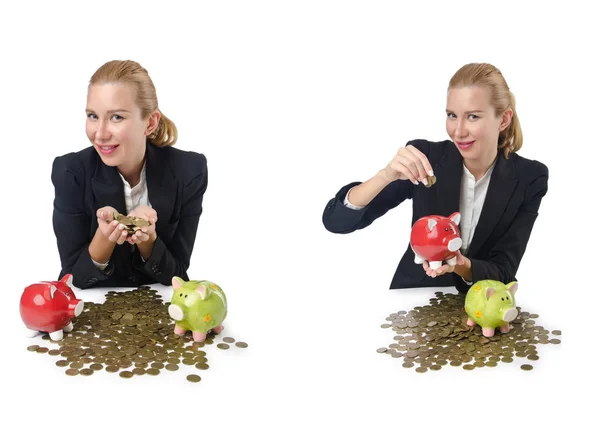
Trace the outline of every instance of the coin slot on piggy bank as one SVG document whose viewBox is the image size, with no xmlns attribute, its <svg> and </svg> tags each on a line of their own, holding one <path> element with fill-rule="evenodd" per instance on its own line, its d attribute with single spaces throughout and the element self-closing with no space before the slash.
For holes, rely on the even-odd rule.
<svg viewBox="0 0 600 430">
<path fill-rule="evenodd" d="M 460 213 L 456 212 L 448 217 L 433 215 L 423 217 L 416 221 L 412 228 L 410 238 L 410 245 L 415 255 L 415 264 L 422 264 L 427 260 L 431 269 L 437 269 L 441 267 L 444 262 L 449 265 L 454 266 L 457 264 L 457 258 L 458 252 L 462 244 L 459 228 L 460 218 Z"/>
</svg>

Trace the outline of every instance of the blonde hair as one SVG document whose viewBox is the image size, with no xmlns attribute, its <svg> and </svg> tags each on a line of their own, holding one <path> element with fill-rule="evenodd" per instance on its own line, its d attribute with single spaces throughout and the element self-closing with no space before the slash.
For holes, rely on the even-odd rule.
<svg viewBox="0 0 600 430">
<path fill-rule="evenodd" d="M 91 77 L 89 85 L 105 83 L 118 83 L 129 84 L 134 87 L 136 95 L 135 103 L 141 110 L 142 118 L 146 117 L 156 110 L 160 113 L 160 118 L 158 127 L 147 139 L 152 144 L 159 147 L 171 146 L 175 144 L 177 140 L 177 129 L 174 123 L 163 114 L 158 108 L 157 96 L 155 87 L 146 69 L 142 67 L 139 63 L 129 60 L 122 61 L 118 60 L 106 62 Z"/>
<path fill-rule="evenodd" d="M 516 152 L 522 147 L 523 141 L 523 136 L 519 120 L 516 111 L 516 101 L 505 80 L 499 69 L 490 64 L 484 63 L 473 63 L 462 66 L 451 78 L 448 89 L 475 85 L 481 87 L 489 88 L 491 95 L 491 104 L 494 108 L 496 116 L 502 115 L 508 108 L 512 109 L 513 113 L 512 121 L 506 129 L 500 132 L 498 139 L 498 148 L 503 150 L 506 159 L 511 152 Z"/>
</svg>

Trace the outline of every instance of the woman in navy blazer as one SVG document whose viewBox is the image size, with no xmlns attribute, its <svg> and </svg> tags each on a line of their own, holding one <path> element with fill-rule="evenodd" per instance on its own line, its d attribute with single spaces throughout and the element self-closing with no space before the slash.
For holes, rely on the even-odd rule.
<svg viewBox="0 0 600 430">
<path fill-rule="evenodd" d="M 160 112 L 154 86 L 146 70 L 134 61 L 111 61 L 100 67 L 92 77 L 88 87 L 86 133 L 93 146 L 76 153 L 71 153 L 55 158 L 52 169 L 52 179 L 55 189 L 53 221 L 62 267 L 59 278 L 68 273 L 73 274 L 73 284 L 79 288 L 125 286 L 136 286 L 156 282 L 169 285 L 174 275 L 189 280 L 187 274 L 207 184 L 207 166 L 205 155 L 178 150 L 171 146 L 177 141 L 177 130 L 174 124 Z M 129 236 L 123 225 L 112 219 L 113 211 L 144 218 L 150 222 L 148 226 Z"/>
<path fill-rule="evenodd" d="M 448 215 L 461 211 L 460 229 L 463 242 L 457 266 L 446 265 L 434 270 L 427 263 L 415 264 L 415 256 L 409 244 L 397 268 L 391 283 L 391 289 L 416 287 L 455 285 L 459 291 L 466 292 L 471 284 L 483 279 L 492 279 L 507 283 L 514 280 L 537 216 L 541 201 L 547 191 L 548 169 L 544 164 L 521 157 L 515 153 L 522 145 L 522 135 L 515 109 L 514 98 L 499 70 L 488 64 L 468 64 L 459 69 L 450 81 L 448 93 L 446 129 L 451 140 L 440 142 L 415 140 L 400 149 L 392 161 L 372 178 L 364 183 L 356 182 L 344 186 L 326 206 L 323 215 L 323 223 L 328 230 L 335 233 L 349 233 L 368 226 L 376 219 L 405 200 L 412 199 L 413 205 L 412 225 L 421 217 L 429 215 Z M 426 188 L 427 177 L 434 175 L 437 179 L 434 186 Z"/>
</svg>

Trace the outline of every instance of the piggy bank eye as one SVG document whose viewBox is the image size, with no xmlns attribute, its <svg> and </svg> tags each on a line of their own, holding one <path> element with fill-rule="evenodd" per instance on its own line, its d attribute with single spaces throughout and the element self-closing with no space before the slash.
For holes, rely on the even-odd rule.
<svg viewBox="0 0 600 430">
<path fill-rule="evenodd" d="M 182 295 L 184 294 L 180 293 L 180 297 L 182 297 Z"/>
<path fill-rule="evenodd" d="M 187 298 L 188 297 L 187 293 L 184 298 Z"/>
<path fill-rule="evenodd" d="M 450 230 L 446 227 L 445 230 L 447 232 Z"/>
</svg>

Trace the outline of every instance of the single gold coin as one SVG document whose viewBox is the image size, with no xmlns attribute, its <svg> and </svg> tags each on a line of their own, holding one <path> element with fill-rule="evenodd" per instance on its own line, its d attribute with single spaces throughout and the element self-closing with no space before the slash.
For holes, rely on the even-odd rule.
<svg viewBox="0 0 600 430">
<path fill-rule="evenodd" d="M 70 376 L 75 376 L 79 374 L 79 370 L 77 369 L 70 368 L 65 371 L 66 374 Z"/>
<path fill-rule="evenodd" d="M 166 370 L 173 371 L 175 371 L 179 369 L 179 366 L 176 364 L 172 364 L 170 363 L 165 366 Z"/>
<path fill-rule="evenodd" d="M 419 366 L 421 367 L 418 367 L 414 370 L 418 373 L 424 373 L 428 371 L 427 367 Z"/>
<path fill-rule="evenodd" d="M 533 366 L 528 364 L 523 364 L 522 366 L 521 364 L 521 369 L 527 371 L 532 370 L 533 368 Z"/>
<path fill-rule="evenodd" d="M 54 364 L 59 367 L 65 367 L 69 365 L 69 362 L 66 360 L 59 360 Z"/>
<path fill-rule="evenodd" d="M 95 371 L 99 371 L 103 369 L 104 368 L 102 364 L 98 363 L 94 363 L 90 365 L 90 369 L 94 370 Z"/>
<path fill-rule="evenodd" d="M 122 378 L 128 378 L 126 379 L 133 377 L 133 373 L 130 371 L 123 371 L 119 373 L 119 376 Z"/>
<path fill-rule="evenodd" d="M 48 351 L 48 354 L 51 356 L 56 356 L 60 355 L 60 350 L 56 349 L 51 349 L 53 350 Z"/>
<path fill-rule="evenodd" d="M 194 366 L 198 369 L 201 370 L 205 370 L 209 369 L 209 365 L 205 363 L 198 363 Z"/>
<path fill-rule="evenodd" d="M 224 337 L 223 340 L 224 342 L 229 343 L 234 343 L 235 341 L 235 339 L 231 337 Z"/>
<path fill-rule="evenodd" d="M 199 375 L 191 374 L 189 375 L 188 375 L 186 379 L 190 382 L 194 382 L 195 383 L 200 382 L 201 378 Z"/>
<path fill-rule="evenodd" d="M 378 353 L 385 353 L 388 349 L 389 348 L 382 347 L 380 348 L 379 348 L 375 351 Z"/>
<path fill-rule="evenodd" d="M 461 367 L 465 370 L 472 370 L 476 367 L 472 364 L 466 364 Z"/>
<path fill-rule="evenodd" d="M 90 368 L 83 368 L 85 369 L 81 369 L 79 372 L 81 375 L 88 376 L 92 375 L 94 372 L 95 371 Z"/>
<path fill-rule="evenodd" d="M 49 350 L 49 348 L 45 347 L 40 347 L 35 351 L 38 353 L 47 353 Z"/>
<path fill-rule="evenodd" d="M 105 370 L 110 373 L 115 373 L 119 371 L 120 369 L 120 367 L 116 365 L 108 365 Z"/>
<path fill-rule="evenodd" d="M 27 347 L 27 350 L 33 352 L 33 351 L 37 351 L 40 347 L 39 345 L 31 345 Z"/>
<path fill-rule="evenodd" d="M 552 333 L 554 335 L 560 335 L 562 334 L 561 330 L 553 330 Z"/>
<path fill-rule="evenodd" d="M 403 367 L 406 368 L 410 368 L 414 367 L 414 363 L 409 361 L 406 361 L 403 363 Z"/>
<path fill-rule="evenodd" d="M 145 369 L 136 367 L 136 368 L 133 369 L 132 372 L 134 375 L 142 375 L 146 374 L 146 370 Z"/>
<path fill-rule="evenodd" d="M 154 376 L 159 375 L 160 371 L 159 369 L 151 368 L 145 370 L 146 374 Z"/>
</svg>

